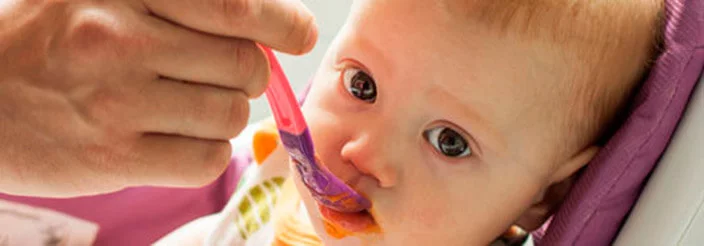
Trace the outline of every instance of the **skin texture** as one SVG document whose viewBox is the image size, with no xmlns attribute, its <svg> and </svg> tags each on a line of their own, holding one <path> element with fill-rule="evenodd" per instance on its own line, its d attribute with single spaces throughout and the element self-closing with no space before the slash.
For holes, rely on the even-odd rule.
<svg viewBox="0 0 704 246">
<path fill-rule="evenodd" d="M 560 98 L 559 93 L 548 96 L 538 96 L 566 77 L 574 66 L 567 58 L 543 51 L 544 44 L 516 41 L 458 18 L 433 1 L 360 1 L 355 2 L 349 19 L 324 59 L 303 108 L 319 155 L 331 171 L 372 200 L 374 216 L 384 233 L 348 237 L 338 240 L 326 234 L 320 212 L 298 176 L 295 180 L 316 231 L 327 245 L 486 245 L 517 221 L 532 229 L 543 222 L 549 209 L 559 200 L 566 194 L 563 184 L 599 150 L 595 145 L 566 151 L 560 148 L 564 135 L 555 136 L 555 116 L 568 113 L 555 104 L 569 102 L 569 98 Z M 473 154 L 460 158 L 443 156 L 422 133 L 436 127 L 449 127 L 459 133 L 469 142 Z M 344 82 L 346 69 L 359 69 L 374 77 L 378 96 L 373 103 L 363 101 L 349 93 Z"/>
<path fill-rule="evenodd" d="M 291 0 L 130 0 L 126 1 L 114 0 L 0 0 L 0 171 L 0 192 L 23 195 L 63 197 L 108 192 L 136 185 L 195 186 L 209 183 L 227 167 L 231 150 L 227 140 L 237 135 L 246 123 L 249 115 L 248 100 L 263 93 L 269 74 L 267 59 L 254 41 L 291 54 L 301 54 L 311 50 L 318 36 L 312 15 L 299 1 Z"/>
</svg>

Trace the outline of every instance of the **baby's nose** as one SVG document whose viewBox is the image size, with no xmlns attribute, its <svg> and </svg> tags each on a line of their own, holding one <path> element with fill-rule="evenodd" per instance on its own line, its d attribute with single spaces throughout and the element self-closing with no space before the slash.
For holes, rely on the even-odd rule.
<svg viewBox="0 0 704 246">
<path fill-rule="evenodd" d="M 368 135 L 361 135 L 346 142 L 341 149 L 341 155 L 342 159 L 345 163 L 350 165 L 358 171 L 362 175 L 368 176 L 377 180 L 379 186 L 383 188 L 389 188 L 395 186 L 397 182 L 397 170 L 394 166 L 392 161 L 387 159 L 383 149 L 378 145 L 383 145 L 383 143 L 379 142 Z"/>
</svg>

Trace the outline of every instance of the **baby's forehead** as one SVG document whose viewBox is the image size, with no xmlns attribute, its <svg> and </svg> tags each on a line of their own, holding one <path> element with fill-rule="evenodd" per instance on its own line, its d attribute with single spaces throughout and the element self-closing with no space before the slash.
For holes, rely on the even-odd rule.
<svg viewBox="0 0 704 246">
<path fill-rule="evenodd" d="M 365 47 L 375 47 L 381 53 L 368 59 L 372 64 L 382 61 L 397 74 L 418 78 L 422 77 L 430 81 L 441 82 L 445 85 L 466 88 L 467 83 L 472 83 L 474 87 L 489 86 L 502 87 L 501 83 L 518 82 L 505 77 L 497 78 L 494 74 L 523 76 L 530 71 L 535 75 L 539 73 L 547 73 L 553 77 L 564 74 L 567 69 L 555 69 L 554 67 L 563 65 L 565 60 L 550 53 L 555 47 L 528 41 L 519 41 L 492 30 L 493 26 L 480 24 L 476 18 L 466 16 L 471 13 L 467 8 L 478 7 L 463 0 L 444 0 L 436 1 L 414 0 L 386 0 L 382 1 L 358 0 L 351 20 L 353 33 L 347 37 L 353 44 L 365 44 L 359 49 L 374 50 Z M 484 9 L 490 9 L 486 6 L 478 6 Z"/>
<path fill-rule="evenodd" d="M 356 0 L 355 4 L 364 5 L 364 11 L 387 16 L 387 19 L 405 19 L 414 24 L 433 23 L 456 24 L 480 24 L 502 29 L 514 28 L 519 29 L 532 29 L 530 26 L 553 25 L 559 22 L 559 18 L 568 17 L 573 14 L 578 14 L 583 9 L 588 9 L 586 4 L 575 4 L 571 6 L 559 3 L 564 1 L 537 0 L 531 1 L 497 0 L 436 0 L 432 1 L 420 0 L 386 0 L 382 1 L 366 0 Z M 581 8 L 577 5 L 586 5 Z"/>
<path fill-rule="evenodd" d="M 452 6 L 447 4 L 448 0 L 433 1 L 403 0 L 385 0 L 381 1 L 369 0 L 357 0 L 349 24 L 356 27 L 356 31 L 363 35 L 368 35 L 370 39 L 379 39 L 385 42 L 384 46 L 409 46 L 402 49 L 411 50 L 421 47 L 425 49 L 441 49 L 448 46 L 458 49 L 469 49 L 464 44 L 469 43 L 473 37 L 479 34 L 477 30 L 468 19 L 451 10 Z"/>
<path fill-rule="evenodd" d="M 535 64 L 549 62 L 553 65 L 564 64 L 564 59 L 552 55 L 557 48 L 548 44 L 516 39 L 494 30 L 495 26 L 482 24 L 477 18 L 467 16 L 473 13 L 468 8 L 481 8 L 485 11 L 495 11 L 486 6 L 475 6 L 464 0 L 442 0 L 436 1 L 414 0 L 386 0 L 382 1 L 358 0 L 350 22 L 354 34 L 347 37 L 354 40 L 363 40 L 382 50 L 383 58 L 393 65 L 405 66 L 405 69 L 418 69 L 430 73 L 441 73 L 448 74 L 445 70 L 464 70 L 474 67 L 478 69 L 482 67 L 502 66 L 501 61 L 490 59 L 498 57 L 516 57 L 508 61 L 503 61 L 503 65 L 508 66 L 512 63 Z"/>
<path fill-rule="evenodd" d="M 451 46 L 457 50 L 474 48 L 463 44 L 468 44 L 480 38 L 486 39 L 495 38 L 512 38 L 516 41 L 540 41 L 551 42 L 557 39 L 568 40 L 567 36 L 576 34 L 586 36 L 591 32 L 578 33 L 569 33 L 563 30 L 569 30 L 578 23 L 562 21 L 559 18 L 565 18 L 565 8 L 544 4 L 532 3 L 523 3 L 517 4 L 507 0 L 478 1 L 474 0 L 439 0 L 435 1 L 417 0 L 386 0 L 382 1 L 366 0 L 356 0 L 357 9 L 352 14 L 354 23 L 362 29 L 374 29 L 383 31 L 387 39 L 406 39 L 402 44 L 437 48 L 442 45 Z M 588 22 L 582 24 L 591 26 Z"/>
</svg>

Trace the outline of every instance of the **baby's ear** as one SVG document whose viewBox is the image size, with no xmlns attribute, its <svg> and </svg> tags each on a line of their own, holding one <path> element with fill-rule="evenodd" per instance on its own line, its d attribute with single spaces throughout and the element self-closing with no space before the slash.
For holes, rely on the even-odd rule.
<svg viewBox="0 0 704 246">
<path fill-rule="evenodd" d="M 541 192 L 541 194 L 536 198 L 536 202 L 520 217 L 516 224 L 524 230 L 529 232 L 538 229 L 555 211 L 563 202 L 573 185 L 576 178 L 576 173 L 592 159 L 600 149 L 598 146 L 590 146 L 579 153 L 569 160 L 558 167 L 551 177 L 551 184 Z"/>
</svg>

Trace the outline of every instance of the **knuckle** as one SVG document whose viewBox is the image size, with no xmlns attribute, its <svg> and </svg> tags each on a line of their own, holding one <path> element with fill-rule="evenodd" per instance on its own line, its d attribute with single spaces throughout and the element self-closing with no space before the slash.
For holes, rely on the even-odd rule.
<svg viewBox="0 0 704 246">
<path fill-rule="evenodd" d="M 252 41 L 242 40 L 233 43 L 231 47 L 234 51 L 233 52 L 234 54 L 235 68 L 241 80 L 247 82 L 255 78 L 257 70 L 260 66 L 264 66 L 266 59 L 256 46 Z"/>
<path fill-rule="evenodd" d="M 251 98 L 257 97 L 264 93 L 268 84 L 270 73 L 270 67 L 267 60 L 266 56 L 262 50 L 258 48 L 256 48 L 253 53 L 254 55 L 254 61 L 252 66 L 251 64 L 252 74 L 249 80 L 245 81 L 246 85 L 244 89 L 245 94 Z"/>
<path fill-rule="evenodd" d="M 228 112 L 222 115 L 228 116 L 223 120 L 225 121 L 227 137 L 229 139 L 237 136 L 240 132 L 245 127 L 249 117 L 249 103 L 246 96 L 240 92 L 235 92 L 231 99 L 230 104 L 228 108 Z"/>
<path fill-rule="evenodd" d="M 94 121 L 101 123 L 109 123 L 116 119 L 122 118 L 124 115 L 124 100 L 123 96 L 110 90 L 100 90 L 93 93 L 84 101 L 84 105 L 87 116 Z"/>
<path fill-rule="evenodd" d="M 211 183 L 216 179 L 224 172 L 228 165 L 231 157 L 232 149 L 229 143 L 225 141 L 221 141 L 209 143 L 208 150 L 204 152 L 202 167 L 199 170 L 199 175 L 193 175 L 192 178 L 191 183 L 198 186 L 202 186 Z"/>
<path fill-rule="evenodd" d="M 199 122 L 209 122 L 213 120 L 210 116 L 213 108 L 218 105 L 219 101 L 217 98 L 210 95 L 206 93 L 189 99 L 191 102 L 188 106 L 180 109 L 180 113 L 187 116 L 181 122 L 181 128 L 191 128 L 191 126 L 195 125 Z"/>
<path fill-rule="evenodd" d="M 101 60 L 103 61 L 140 53 L 136 51 L 154 43 L 153 37 L 149 35 L 140 35 L 134 31 L 135 28 L 127 28 L 115 14 L 104 10 L 92 10 L 88 11 L 80 11 L 72 16 L 65 38 L 66 45 L 72 55 L 82 60 L 95 61 Z"/>
<path fill-rule="evenodd" d="M 302 12 L 293 12 L 291 15 L 290 23 L 292 23 L 292 27 L 288 31 L 284 37 L 286 41 L 294 40 L 296 41 L 296 45 L 292 51 L 292 55 L 300 55 L 306 53 L 313 45 L 309 43 L 308 36 L 311 29 L 315 28 L 315 20 L 313 16 Z M 309 37 L 315 39 L 317 37 Z"/>
<path fill-rule="evenodd" d="M 194 121 L 206 122 L 212 127 L 211 131 L 217 139 L 224 140 L 228 140 L 236 136 L 246 125 L 249 115 L 249 104 L 248 99 L 241 91 L 223 91 L 219 93 L 208 93 L 211 95 L 202 96 L 198 105 L 194 105 L 192 114 Z"/>
<path fill-rule="evenodd" d="M 256 15 L 257 10 L 256 6 L 259 1 L 245 0 L 214 0 L 217 2 L 213 6 L 217 7 L 220 12 L 222 13 L 221 18 L 225 27 L 234 29 L 245 28 L 247 24 L 247 20 L 251 19 L 251 17 Z"/>
<path fill-rule="evenodd" d="M 75 16 L 72 21 L 71 25 L 67 34 L 68 45 L 79 54 L 89 55 L 93 55 L 97 52 L 102 52 L 108 50 L 107 48 L 113 47 L 119 35 L 114 25 L 111 25 L 109 19 L 104 14 L 83 11 Z"/>
</svg>

